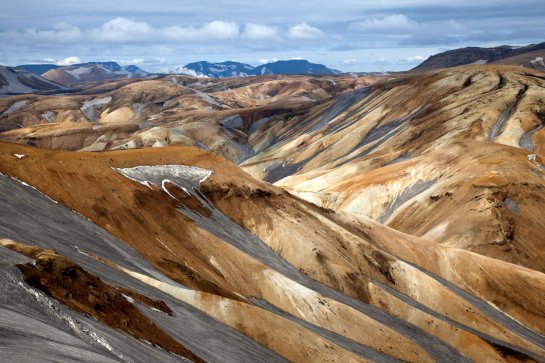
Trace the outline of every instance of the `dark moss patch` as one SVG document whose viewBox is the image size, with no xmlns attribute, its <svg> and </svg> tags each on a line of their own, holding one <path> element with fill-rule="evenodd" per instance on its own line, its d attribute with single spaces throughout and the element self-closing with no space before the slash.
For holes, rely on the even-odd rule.
<svg viewBox="0 0 545 363">
<path fill-rule="evenodd" d="M 173 313 L 164 302 L 154 301 L 138 293 L 125 289 L 119 289 L 105 283 L 98 277 L 86 271 L 66 258 L 51 251 L 43 251 L 29 250 L 27 246 L 10 245 L 9 248 L 36 259 L 35 264 L 28 263 L 16 265 L 23 274 L 25 281 L 31 286 L 40 290 L 69 308 L 79 312 L 93 317 L 104 324 L 116 329 L 123 331 L 136 338 L 148 341 L 153 344 L 169 351 L 197 362 L 203 362 L 201 359 L 161 329 L 122 295 L 130 295 L 167 313 Z"/>
</svg>

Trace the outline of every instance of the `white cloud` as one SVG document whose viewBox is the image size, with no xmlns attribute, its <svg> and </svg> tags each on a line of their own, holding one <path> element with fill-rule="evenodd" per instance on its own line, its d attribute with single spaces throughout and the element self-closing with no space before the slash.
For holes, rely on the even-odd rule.
<svg viewBox="0 0 545 363">
<path fill-rule="evenodd" d="M 44 30 L 28 29 L 20 31 L 12 31 L 0 32 L 0 40 L 13 43 L 30 42 L 38 42 L 42 44 L 67 44 L 84 42 L 101 44 L 106 43 L 158 43 L 172 41 L 182 42 L 227 40 L 236 38 L 240 36 L 239 25 L 235 22 L 219 21 L 212 21 L 199 26 L 190 26 L 184 27 L 180 26 L 160 27 L 155 28 L 147 23 L 120 17 L 116 17 L 95 28 L 83 29 L 67 24 L 58 24 L 54 28 Z M 262 26 L 258 29 L 261 33 L 257 36 L 263 36 L 268 27 Z"/>
<path fill-rule="evenodd" d="M 239 36 L 239 25 L 235 22 L 213 21 L 203 25 L 202 27 L 186 27 L 174 26 L 160 30 L 161 36 L 174 41 L 193 41 L 216 40 L 225 40 L 235 38 Z"/>
<path fill-rule="evenodd" d="M 270 26 L 262 24 L 249 23 L 245 24 L 243 36 L 246 38 L 253 40 L 279 40 L 279 34 L 278 36 L 279 31 L 277 27 Z"/>
<path fill-rule="evenodd" d="M 311 39 L 318 38 L 323 36 L 323 32 L 319 29 L 311 26 L 304 22 L 293 26 L 289 28 L 288 33 L 288 37 L 294 39 Z"/>
<path fill-rule="evenodd" d="M 56 60 L 52 58 L 41 58 L 43 59 L 35 60 L 31 60 L 30 63 L 35 64 L 52 64 L 57 63 L 57 60 Z"/>
<path fill-rule="evenodd" d="M 296 57 L 291 57 L 290 60 L 303 60 L 303 57 L 299 56 L 294 56 Z"/>
<path fill-rule="evenodd" d="M 261 64 L 264 64 L 269 63 L 269 59 L 267 58 L 261 58 L 257 61 Z"/>
<path fill-rule="evenodd" d="M 374 64 L 386 65 L 391 66 L 408 66 L 406 65 L 412 66 L 418 64 L 427 59 L 427 56 L 415 55 L 410 55 L 412 56 L 400 57 L 393 56 L 389 57 L 379 57 L 372 60 L 373 65 Z"/>
<path fill-rule="evenodd" d="M 32 28 L 24 30 L 23 32 L 10 31 L 5 33 L 9 38 L 20 38 L 20 40 L 43 42 L 76 42 L 82 39 L 82 31 L 77 27 L 64 23 L 60 23 L 51 28 L 53 29 L 37 30 Z"/>
<path fill-rule="evenodd" d="M 261 64 L 264 64 L 276 62 L 280 59 L 277 58 L 275 57 L 270 59 L 268 58 L 261 58 L 257 61 Z"/>
<path fill-rule="evenodd" d="M 37 42 L 41 45 L 80 44 L 84 43 L 91 44 L 164 44 L 170 42 L 182 43 L 189 42 L 215 42 L 242 38 L 254 41 L 280 41 L 284 38 L 296 40 L 307 40 L 321 37 L 325 34 L 319 29 L 304 22 L 285 28 L 258 23 L 246 23 L 241 31 L 240 26 L 237 22 L 217 20 L 198 25 L 185 26 L 175 25 L 163 27 L 155 27 L 146 22 L 136 20 L 123 17 L 116 17 L 96 27 L 83 29 L 69 24 L 58 24 L 51 29 L 39 30 L 31 28 L 25 30 L 0 32 L 0 41 L 5 41 L 13 44 Z"/>
<path fill-rule="evenodd" d="M 62 66 L 70 65 L 74 64 L 83 63 L 81 59 L 79 57 L 75 56 L 71 56 L 61 59 L 55 59 L 50 57 L 38 59 L 27 59 L 23 60 L 24 63 L 33 64 L 54 64 Z"/>
<path fill-rule="evenodd" d="M 199 73 L 191 69 L 185 68 L 185 66 L 179 65 L 172 68 L 163 68 L 162 73 L 176 74 L 180 74 L 203 78 L 207 78 L 209 77 L 201 73 Z"/>
<path fill-rule="evenodd" d="M 167 59 L 163 57 L 157 57 L 159 58 L 154 58 L 144 59 L 142 63 L 143 64 L 165 64 L 167 63 Z"/>
<path fill-rule="evenodd" d="M 205 38 L 218 39 L 229 39 L 237 37 L 239 34 L 239 25 L 235 22 L 215 21 L 211 21 L 213 22 L 206 23 L 203 27 L 199 29 L 202 34 Z"/>
<path fill-rule="evenodd" d="M 70 56 L 56 62 L 54 62 L 58 65 L 65 66 L 75 64 L 82 63 L 81 59 L 79 57 L 75 56 Z"/>
<path fill-rule="evenodd" d="M 344 59 L 343 62 L 343 64 L 353 64 L 357 63 L 357 60 L 355 59 Z"/>
<path fill-rule="evenodd" d="M 155 58 L 143 58 L 121 59 L 112 59 L 112 61 L 116 62 L 121 65 L 123 66 L 128 65 L 160 65 L 165 64 L 167 63 L 167 59 L 162 57 L 159 57 Z"/>
<path fill-rule="evenodd" d="M 144 22 L 139 22 L 128 19 L 127 18 L 117 17 L 103 24 L 98 28 L 92 29 L 89 33 L 92 38 L 99 41 L 110 42 L 137 42 L 152 37 L 155 31 L 151 26 Z"/>
<path fill-rule="evenodd" d="M 348 28 L 355 30 L 361 30 L 373 33 L 396 33 L 411 32 L 417 30 L 419 26 L 417 22 L 412 20 L 405 15 L 401 14 L 392 14 L 394 15 L 389 15 L 379 18 L 375 17 L 356 22 L 350 24 Z"/>
<path fill-rule="evenodd" d="M 129 61 L 120 61 L 119 63 L 121 64 L 125 64 L 125 63 L 126 62 L 126 64 L 131 64 L 135 65 L 139 64 L 143 64 L 144 63 L 144 59 L 142 58 L 135 58 Z"/>
<path fill-rule="evenodd" d="M 406 58 L 406 61 L 410 63 L 415 62 L 420 62 L 425 60 L 426 58 L 422 56 L 418 55 L 414 56 L 410 56 Z"/>
</svg>

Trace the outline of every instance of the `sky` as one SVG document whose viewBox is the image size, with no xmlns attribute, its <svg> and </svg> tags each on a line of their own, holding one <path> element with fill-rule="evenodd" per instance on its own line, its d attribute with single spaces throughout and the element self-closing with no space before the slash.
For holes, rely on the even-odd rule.
<svg viewBox="0 0 545 363">
<path fill-rule="evenodd" d="M 134 64 L 150 72 L 165 72 L 194 61 L 205 60 L 215 62 L 230 60 L 257 65 L 277 60 L 304 59 L 346 72 L 363 72 L 407 70 L 417 65 L 431 55 L 450 49 L 471 46 L 523 45 L 544 42 L 545 8 L 543 0 L 371 0 L 310 0 L 236 0 L 232 1 L 180 0 L 115 0 L 54 1 L 44 0 L 0 0 L 0 64 L 10 66 L 33 63 L 53 63 L 61 65 L 92 61 L 116 61 L 123 65 Z"/>
</svg>

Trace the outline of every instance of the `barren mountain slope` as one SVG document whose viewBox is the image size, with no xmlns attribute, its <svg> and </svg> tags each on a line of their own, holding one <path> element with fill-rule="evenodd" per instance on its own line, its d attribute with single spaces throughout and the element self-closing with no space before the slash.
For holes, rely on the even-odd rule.
<svg viewBox="0 0 545 363">
<path fill-rule="evenodd" d="M 29 72 L 19 69 L 10 67 L 0 66 L 0 97 L 5 95 L 16 94 L 21 94 L 46 91 L 60 91 L 64 89 L 60 84 L 52 82 L 51 81 Z"/>
<path fill-rule="evenodd" d="M 271 134 L 284 124 L 284 119 L 294 114 L 306 112 L 309 108 L 325 99 L 378 81 L 383 77 L 332 77 L 328 78 L 269 76 L 215 80 L 206 80 L 180 76 L 166 76 L 159 80 L 148 80 L 137 82 L 117 81 L 92 87 L 88 86 L 74 94 L 59 96 L 43 97 L 32 95 L 0 99 L 0 132 L 0 139 L 43 147 L 93 151 L 142 147 L 176 145 L 191 145 L 215 152 L 233 161 L 244 160 L 272 143 Z M 16 104 L 18 109 L 9 109 Z M 264 128 L 258 130 L 259 126 L 265 124 Z"/>
<path fill-rule="evenodd" d="M 543 52 L 545 48 L 545 42 L 541 43 L 522 46 L 512 46 L 506 45 L 488 48 L 478 47 L 469 47 L 449 50 L 432 56 L 413 69 L 413 71 L 421 71 L 442 68 L 473 64 L 498 63 L 506 59 L 513 58 L 508 62 L 502 64 L 520 64 L 513 60 L 519 56 L 525 57 L 533 52 L 539 51 Z M 531 64 L 529 68 L 535 68 Z"/>
<path fill-rule="evenodd" d="M 69 87 L 85 82 L 92 82 L 122 78 L 144 78 L 150 74 L 133 65 L 125 66 L 121 66 L 114 62 L 101 62 L 93 63 L 89 63 L 77 64 L 68 66 L 58 67 L 51 69 L 42 74 L 44 78 L 62 85 Z"/>
<path fill-rule="evenodd" d="M 239 163 L 255 177 L 273 182 L 318 205 L 371 218 L 401 231 L 543 271 L 545 255 L 540 238 L 545 231 L 539 212 L 543 206 L 543 169 L 540 164 L 543 151 L 544 80 L 541 72 L 500 66 L 468 66 L 406 76 L 370 87 L 361 87 L 376 80 L 364 78 L 277 77 L 266 76 L 247 79 L 197 80 L 193 78 L 169 76 L 162 79 L 120 84 L 108 92 L 90 95 L 40 96 L 34 95 L 11 97 L 0 100 L 2 139 L 44 147 L 91 151 L 174 145 L 197 146 Z"/>
<path fill-rule="evenodd" d="M 544 271 L 545 255 L 542 237 L 545 233 L 545 225 L 540 216 L 545 207 L 545 170 L 544 164 L 545 77 L 542 73 L 525 69 L 496 66 L 472 66 L 412 75 L 379 85 L 355 97 L 347 107 L 336 109 L 343 96 L 310 114 L 287 123 L 275 136 L 275 144 L 243 163 L 242 167 L 252 175 L 284 187 L 292 193 L 321 206 L 370 218 L 407 233 Z"/>
<path fill-rule="evenodd" d="M 510 57 L 494 62 L 495 64 L 518 65 L 523 66 L 528 68 L 532 68 L 544 71 L 545 69 L 544 56 L 545 58 L 545 50 L 538 50 L 536 51 L 530 52 L 515 56 Z"/>
<path fill-rule="evenodd" d="M 170 351 L 211 361 L 293 360 L 344 361 L 390 361 L 397 359 L 412 361 L 528 361 L 545 359 L 544 274 L 522 267 L 403 234 L 364 218 L 355 220 L 295 198 L 283 190 L 254 179 L 220 157 L 192 148 L 168 148 L 92 153 L 51 151 L 12 144 L 0 144 L 0 172 L 2 211 L 0 234 L 9 239 L 2 242 L 2 267 L 19 299 L 1 300 L 4 311 L 26 310 L 24 324 L 31 324 L 52 305 L 58 313 L 47 320 L 78 343 L 86 355 L 100 354 L 111 359 L 164 360 L 165 352 L 139 342 L 148 339 L 140 334 L 142 321 L 130 315 L 120 320 L 101 320 L 100 305 L 83 303 L 80 286 L 91 283 L 97 275 L 106 285 L 94 282 L 98 290 L 92 296 L 114 296 L 132 303 L 161 330 L 152 343 Z M 93 334 L 81 337 L 67 321 L 75 321 Z M 119 334 L 119 323 L 124 322 L 135 339 Z M 152 300 L 164 308 L 164 313 L 145 306 Z M 52 338 L 45 332 L 31 341 L 37 342 Z M 30 329 L 20 326 L 19 333 L 30 339 Z M 32 350 L 17 350 L 18 354 L 31 356 Z M 29 286 L 14 264 L 19 264 Z M 82 311 L 103 323 L 89 320 Z M 7 340 L 10 348 L 16 340 Z M 55 249 L 55 253 L 40 250 Z"/>
<path fill-rule="evenodd" d="M 523 69 L 495 66 L 468 66 L 407 76 L 368 88 L 360 86 L 372 81 L 365 78 L 261 77 L 248 79 L 196 80 L 189 77 L 175 77 L 124 84 L 108 92 L 94 95 L 20 96 L 1 99 L 0 104 L 4 109 L 0 123 L 6 131 L 0 135 L 1 139 L 52 148 L 95 150 L 174 145 L 197 146 L 239 163 L 254 176 L 284 186 L 301 197 L 325 207 L 369 217 L 402 231 L 544 271 L 544 254 L 539 237 L 545 228 L 538 215 L 543 206 L 541 161 L 544 84 L 542 73 Z"/>
</svg>

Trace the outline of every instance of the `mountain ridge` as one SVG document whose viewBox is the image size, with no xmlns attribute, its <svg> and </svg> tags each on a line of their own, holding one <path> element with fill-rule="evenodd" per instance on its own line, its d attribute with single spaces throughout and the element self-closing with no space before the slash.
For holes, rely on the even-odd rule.
<svg viewBox="0 0 545 363">
<path fill-rule="evenodd" d="M 149 73 L 134 65 L 122 66 L 117 63 L 112 61 L 106 62 L 90 62 L 59 67 L 52 68 L 42 74 L 42 77 L 66 86 L 72 86 L 78 83 L 99 81 L 112 79 L 129 78 L 143 78 L 149 76 Z"/>
<path fill-rule="evenodd" d="M 299 59 L 281 60 L 256 66 L 254 66 L 244 63 L 232 61 L 227 61 L 214 63 L 206 61 L 201 61 L 189 63 L 182 67 L 178 68 L 179 73 L 184 73 L 215 78 L 230 77 L 252 76 L 268 74 L 303 75 L 326 75 L 341 74 L 342 72 L 329 68 L 321 64 L 312 63 L 307 60 Z"/>
<path fill-rule="evenodd" d="M 454 49 L 433 55 L 417 66 L 410 71 L 420 71 L 441 68 L 446 68 L 464 65 L 473 64 L 494 63 L 496 62 L 501 63 L 501 61 L 506 59 L 537 51 L 545 51 L 545 42 L 533 44 L 523 46 L 513 46 L 505 45 L 485 48 L 483 47 L 469 47 Z M 517 63 L 510 63 L 515 65 Z"/>
<path fill-rule="evenodd" d="M 542 212 L 545 208 L 545 104 L 545 79 L 540 71 L 500 65 L 475 65 L 379 77 L 274 75 L 205 79 L 183 75 L 164 75 L 151 79 L 120 79 L 76 85 L 69 95 L 22 95 L 0 98 L 0 253 L 4 300 L 0 300 L 0 312 L 23 311 L 19 316 L 8 315 L 8 332 L 17 331 L 26 339 L 7 338 L 5 343 L 17 357 L 30 357 L 29 342 L 59 341 L 53 330 L 42 327 L 59 326 L 58 319 L 43 319 L 39 309 L 54 304 L 62 314 L 83 324 L 96 318 L 92 331 L 111 340 L 111 346 L 132 360 L 165 361 L 164 351 L 138 343 L 144 339 L 173 353 L 184 351 L 206 361 L 242 362 L 264 360 L 364 362 L 368 361 L 453 362 L 528 362 L 545 361 L 545 286 Z M 126 315 L 112 314 L 105 320 L 109 296 L 127 307 Z M 145 314 L 162 331 L 150 340 L 149 326 L 138 311 Z M 80 355 L 107 354 L 80 343 Z M 43 334 L 32 341 L 35 324 L 40 321 Z M 135 337 L 114 335 L 125 330 Z M 36 308 L 35 296 L 46 302 Z M 108 285 L 92 283 L 99 277 Z"/>
<path fill-rule="evenodd" d="M 21 94 L 31 93 L 45 91 L 63 90 L 63 86 L 57 83 L 35 74 L 19 69 L 11 67 L 0 66 L 0 95 Z"/>
</svg>

